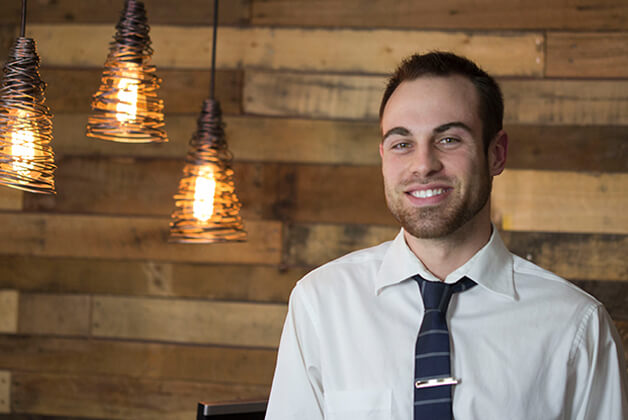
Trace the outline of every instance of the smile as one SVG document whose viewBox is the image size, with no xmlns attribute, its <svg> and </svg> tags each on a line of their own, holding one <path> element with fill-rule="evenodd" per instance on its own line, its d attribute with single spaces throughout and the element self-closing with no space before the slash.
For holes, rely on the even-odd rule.
<svg viewBox="0 0 628 420">
<path fill-rule="evenodd" d="M 435 196 L 437 196 L 443 194 L 445 190 L 442 188 L 434 188 L 436 189 L 416 190 L 409 193 L 414 197 L 421 198 L 429 198 Z"/>
</svg>

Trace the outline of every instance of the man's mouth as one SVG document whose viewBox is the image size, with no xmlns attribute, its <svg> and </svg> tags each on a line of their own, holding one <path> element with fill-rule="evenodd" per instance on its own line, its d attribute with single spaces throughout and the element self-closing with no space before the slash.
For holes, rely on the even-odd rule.
<svg viewBox="0 0 628 420">
<path fill-rule="evenodd" d="M 431 189 L 415 190 L 408 193 L 414 197 L 421 198 L 429 198 L 435 196 L 442 195 L 445 191 L 445 189 L 441 188 L 433 188 L 435 189 Z"/>
</svg>

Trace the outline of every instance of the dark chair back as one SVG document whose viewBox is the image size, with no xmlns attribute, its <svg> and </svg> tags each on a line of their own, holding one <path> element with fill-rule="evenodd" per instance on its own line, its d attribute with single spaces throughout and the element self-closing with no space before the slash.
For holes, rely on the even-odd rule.
<svg viewBox="0 0 628 420">
<path fill-rule="evenodd" d="M 264 420 L 267 405 L 267 401 L 235 401 L 237 402 L 213 403 L 209 403 L 199 402 L 197 409 L 197 420 Z"/>
</svg>

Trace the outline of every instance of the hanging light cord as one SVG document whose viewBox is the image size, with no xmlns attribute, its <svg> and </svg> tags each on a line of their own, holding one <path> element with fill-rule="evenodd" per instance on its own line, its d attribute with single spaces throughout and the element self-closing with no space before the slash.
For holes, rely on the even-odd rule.
<svg viewBox="0 0 628 420">
<path fill-rule="evenodd" d="M 21 31 L 21 37 L 25 37 L 26 16 L 26 6 L 27 0 L 22 0 L 22 4 Z"/>
<path fill-rule="evenodd" d="M 211 72 L 210 91 L 210 99 L 214 101 L 215 74 L 216 47 L 217 30 L 218 14 L 218 6 L 219 0 L 214 0 L 214 18 L 213 27 L 212 50 Z"/>
</svg>

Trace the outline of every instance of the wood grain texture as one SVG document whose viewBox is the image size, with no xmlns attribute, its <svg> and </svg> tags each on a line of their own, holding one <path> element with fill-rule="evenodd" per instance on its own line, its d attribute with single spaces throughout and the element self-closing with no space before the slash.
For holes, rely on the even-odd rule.
<svg viewBox="0 0 628 420">
<path fill-rule="evenodd" d="M 0 413 L 9 413 L 11 410 L 11 371 L 0 371 Z"/>
<path fill-rule="evenodd" d="M 21 293 L 19 297 L 19 325 L 18 330 L 20 334 L 45 334 L 75 336 L 85 336 L 89 335 L 90 323 L 91 297 L 83 295 L 59 295 L 32 293 Z"/>
<path fill-rule="evenodd" d="M 549 32 L 547 36 L 547 58 L 546 77 L 575 77 L 580 78 L 589 77 L 622 78 L 628 77 L 628 50 L 626 46 L 628 42 L 628 32 L 608 33 L 584 33 L 562 32 Z"/>
<path fill-rule="evenodd" d="M 28 195 L 24 200 L 24 209 L 31 211 L 102 214 L 160 216 L 169 217 L 174 209 L 174 196 L 183 173 L 184 159 L 141 159 L 118 157 L 109 159 L 104 158 L 66 157 L 59 159 L 59 167 L 56 174 L 57 195 Z M 276 218 L 274 212 L 280 188 L 276 164 L 234 163 L 236 192 L 243 206 L 241 214 L 245 220 Z"/>
<path fill-rule="evenodd" d="M 266 302 L 285 303 L 292 288 L 298 279 L 307 271 L 303 268 L 282 268 L 264 265 L 226 264 L 175 264 L 151 261 L 97 260 L 93 259 L 34 257 L 0 255 L 0 288 L 11 289 L 22 292 L 33 292 L 67 294 L 104 294 L 117 295 L 203 298 L 230 301 Z M 9 318 L 3 315 L 3 320 L 8 322 Z M 17 311 L 15 311 L 15 321 L 17 326 Z M 14 304 L 17 309 L 17 296 Z"/>
<path fill-rule="evenodd" d="M 273 118 L 226 115 L 225 120 L 227 141 L 236 161 L 281 162 L 328 164 L 379 165 L 380 158 L 377 150 L 381 137 L 378 125 L 375 121 L 355 121 Z M 515 125 L 511 124 L 505 127 L 510 137 L 507 168 L 612 172 L 628 172 L 628 126 L 597 126 Z M 59 160 L 68 155 L 117 156 L 183 159 L 186 154 L 189 140 L 196 127 L 196 115 L 167 115 L 166 128 L 171 141 L 160 144 L 124 144 L 112 142 L 95 141 L 84 136 L 84 126 L 88 114 L 57 114 L 54 119 L 54 150 Z"/>
<path fill-rule="evenodd" d="M 124 3 L 118 0 L 48 0 L 34 2 L 28 10 L 28 16 L 29 28 L 31 23 L 108 23 L 112 29 L 119 20 Z M 187 0 L 178 7 L 173 7 L 172 0 L 151 0 L 146 3 L 147 16 L 149 25 L 163 23 L 187 25 L 211 25 L 213 21 L 213 6 L 205 0 Z M 230 0 L 220 4 L 219 20 L 221 24 L 247 24 L 250 20 L 250 0 Z M 5 1 L 0 4 L 0 23 L 20 23 L 21 3 L 13 1 Z"/>
<path fill-rule="evenodd" d="M 530 169 L 597 172 L 611 173 L 616 172 L 628 172 L 628 126 L 600 126 L 544 125 L 533 126 L 519 125 L 507 125 L 505 128 L 509 136 L 507 168 L 512 169 Z"/>
<path fill-rule="evenodd" d="M 528 232 L 501 232 L 502 238 L 512 252 L 568 279 L 626 281 L 628 277 L 628 262 L 625 257 L 625 250 L 628 245 L 628 235 L 595 235 Z M 376 245 L 382 242 L 393 239 L 398 232 L 398 228 L 366 225 L 314 224 L 296 224 L 290 226 L 288 232 L 288 247 L 290 251 L 287 261 L 290 265 L 317 266 L 355 250 Z"/>
<path fill-rule="evenodd" d="M 388 0 L 348 0 L 340 2 L 333 0 L 255 0 L 252 5 L 252 23 L 258 25 L 319 26 L 429 28 L 470 29 L 509 29 L 513 28 L 542 29 L 593 29 L 597 30 L 628 29 L 628 6 L 621 0 L 596 0 L 585 5 L 576 0 L 568 0 L 557 2 L 546 2 L 539 0 L 533 0 L 523 3 L 516 0 L 497 2 L 490 0 L 482 0 L 471 2 L 460 0 L 447 0 L 436 3 L 403 0 L 392 2 Z"/>
<path fill-rule="evenodd" d="M 18 329 L 19 298 L 19 294 L 18 290 L 11 290 L 2 288 L 4 289 L 0 289 L 0 334 L 6 334 L 17 333 Z"/>
<path fill-rule="evenodd" d="M 493 74 L 515 76 L 541 76 L 544 66 L 544 38 L 542 34 L 529 32 L 485 33 L 391 30 L 306 29 L 252 27 L 247 28 L 220 27 L 217 42 L 217 66 L 228 69 L 253 67 L 276 70 L 316 71 L 387 74 L 395 68 L 401 59 L 420 51 L 425 52 L 436 49 L 452 51 L 470 57 Z M 102 65 L 114 29 L 109 25 L 28 25 L 34 37 L 39 40 L 42 62 L 49 66 L 73 66 L 96 67 Z M 154 65 L 165 68 L 206 69 L 211 64 L 212 27 L 151 26 Z"/>
<path fill-rule="evenodd" d="M 13 412 L 21 414 L 42 414 L 75 417 L 86 417 L 97 416 L 108 419 L 134 419 L 147 420 L 157 418 L 171 420 L 186 420 L 195 417 L 197 401 L 222 401 L 244 399 L 267 399 L 269 387 L 256 385 L 219 384 L 198 381 L 168 381 L 132 378 L 121 376 L 85 376 L 38 373 L 15 372 L 12 376 L 12 389 L 11 402 Z"/>
<path fill-rule="evenodd" d="M 20 371 L 37 373 L 42 372 L 87 376 L 99 376 L 103 377 L 120 375 L 135 378 L 170 380 L 185 380 L 247 385 L 262 385 L 269 386 L 272 380 L 276 355 L 276 350 L 227 347 L 197 346 L 95 339 L 79 339 L 27 336 L 0 336 L 0 369 L 19 367 Z"/>
<path fill-rule="evenodd" d="M 250 237 L 247 242 L 215 245 L 195 245 L 167 243 L 169 219 L 163 218 L 33 214 L 22 214 L 2 213 L 0 216 L 1 232 L 7 240 L 0 243 L 0 254 L 41 256 L 76 257 L 131 260 L 136 259 L 162 261 L 278 264 L 281 256 L 281 223 L 268 221 L 258 222 L 251 220 L 244 223 Z"/>
<path fill-rule="evenodd" d="M 321 120 L 277 118 L 225 115 L 226 135 L 229 146 L 237 161 L 247 161 L 358 164 L 379 164 L 379 155 L 377 149 L 381 136 L 376 122 Z M 93 140 L 86 137 L 84 126 L 89 114 L 57 114 L 54 119 L 54 149 L 59 158 L 68 155 L 121 156 L 160 158 L 165 157 L 184 159 L 189 141 L 196 128 L 196 114 L 186 115 L 166 115 L 166 129 L 170 139 L 169 143 L 153 144 L 126 144 Z"/>
<path fill-rule="evenodd" d="M 47 84 L 46 93 L 47 103 L 53 114 L 62 113 L 80 113 L 88 116 L 91 111 L 91 96 L 96 93 L 100 85 L 101 69 L 62 68 L 42 67 L 40 72 L 42 78 Z M 164 100 L 165 110 L 166 115 L 181 113 L 196 114 L 200 113 L 202 103 L 209 95 L 210 76 L 208 71 L 182 70 L 163 70 L 158 68 L 156 74 L 163 79 L 161 86 L 157 93 L 158 97 Z M 233 114 L 241 113 L 241 84 L 242 76 L 240 71 L 216 71 L 216 98 L 220 101 L 223 112 Z M 87 118 L 79 125 L 84 133 Z M 192 125 L 189 132 L 189 136 L 193 133 L 196 127 Z M 42 61 L 43 67 L 48 64 Z M 190 141 L 188 136 L 184 141 Z M 95 142 L 100 140 L 88 139 Z"/>
<path fill-rule="evenodd" d="M 492 199 L 492 219 L 505 230 L 532 231 L 570 232 L 628 234 L 628 215 L 622 210 L 628 207 L 628 174 L 591 174 L 567 172 L 518 170 L 509 170 L 494 179 Z"/>
<path fill-rule="evenodd" d="M 246 113 L 280 116 L 296 116 L 318 118 L 377 120 L 379 103 L 385 86 L 385 78 L 378 76 L 347 76 L 323 74 L 279 73 L 259 71 L 245 71 L 243 107 Z M 504 94 L 505 108 L 504 121 L 509 124 L 586 125 L 628 125 L 628 82 L 624 81 L 517 80 L 504 80 L 500 83 Z"/>
<path fill-rule="evenodd" d="M 382 242 L 394 239 L 398 231 L 397 227 L 387 227 L 368 225 L 313 224 L 295 224 L 289 226 L 287 244 L 288 255 L 287 262 L 289 264 L 313 267 L 330 261 L 352 251 L 376 245 Z"/>
<path fill-rule="evenodd" d="M 92 317 L 92 335 L 99 337 L 151 340 L 176 342 L 277 348 L 287 309 L 286 305 L 280 304 L 226 303 L 228 302 L 124 297 L 96 296 L 94 300 L 94 309 Z"/>
<path fill-rule="evenodd" d="M 4 186 L 0 186 L 0 210 L 22 210 L 22 205 L 24 193 L 23 191 L 17 189 Z"/>
<path fill-rule="evenodd" d="M 601 280 L 624 281 L 628 280 L 628 261 L 625 257 L 625 251 L 628 246 L 628 235 L 573 234 L 534 232 L 501 232 L 503 240 L 512 252 L 537 264 L 565 278 L 583 280 Z"/>
<path fill-rule="evenodd" d="M 298 166 L 283 166 L 279 193 L 278 212 L 283 220 L 303 222 L 341 222 L 357 224 L 396 224 L 385 203 L 380 166 L 342 166 L 300 165 Z"/>
</svg>

